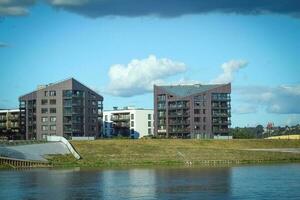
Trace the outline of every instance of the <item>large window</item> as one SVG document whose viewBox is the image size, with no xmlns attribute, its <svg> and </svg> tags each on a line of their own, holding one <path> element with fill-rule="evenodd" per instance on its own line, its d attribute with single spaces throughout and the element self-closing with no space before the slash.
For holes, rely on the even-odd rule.
<svg viewBox="0 0 300 200">
<path fill-rule="evenodd" d="M 50 99 L 50 105 L 56 105 L 56 99 Z"/>
<path fill-rule="evenodd" d="M 50 113 L 56 113 L 56 108 L 50 108 Z"/>
<path fill-rule="evenodd" d="M 134 114 L 131 114 L 131 120 L 135 119 L 134 118 Z"/>
<path fill-rule="evenodd" d="M 55 131 L 56 129 L 56 125 L 50 125 L 50 130 Z"/>
<path fill-rule="evenodd" d="M 48 104 L 48 100 L 46 99 L 42 99 L 41 102 L 42 105 L 47 105 Z"/>
<path fill-rule="evenodd" d="M 148 128 L 148 135 L 151 135 L 151 128 Z"/>
<path fill-rule="evenodd" d="M 131 121 L 131 127 L 134 127 L 134 121 Z"/>
<path fill-rule="evenodd" d="M 48 108 L 41 108 L 41 113 L 43 114 L 47 114 L 48 112 Z"/>
<path fill-rule="evenodd" d="M 41 120 L 43 123 L 48 122 L 48 117 L 42 117 Z"/>
<path fill-rule="evenodd" d="M 148 127 L 151 127 L 151 121 L 148 121 Z"/>
<path fill-rule="evenodd" d="M 151 114 L 148 114 L 148 120 L 151 120 Z"/>
<path fill-rule="evenodd" d="M 56 96 L 56 91 L 49 91 L 49 96 Z"/>
<path fill-rule="evenodd" d="M 42 125 L 41 127 L 42 131 L 47 131 L 48 130 L 48 126 L 46 125 Z"/>
<path fill-rule="evenodd" d="M 56 117 L 55 116 L 51 116 L 50 118 L 50 122 L 56 122 Z"/>
</svg>

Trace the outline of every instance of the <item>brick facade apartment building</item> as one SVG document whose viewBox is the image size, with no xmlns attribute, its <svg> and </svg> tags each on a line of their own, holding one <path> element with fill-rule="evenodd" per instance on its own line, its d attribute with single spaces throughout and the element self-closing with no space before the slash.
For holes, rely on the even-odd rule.
<svg viewBox="0 0 300 200">
<path fill-rule="evenodd" d="M 101 132 L 102 124 L 103 97 L 79 82 L 73 78 L 71 78 L 63 81 L 47 85 L 39 86 L 37 90 L 22 96 L 19 98 L 20 106 L 20 130 L 26 137 L 26 139 L 42 139 L 47 135 L 54 135 L 65 136 L 66 138 L 70 138 L 74 136 L 90 136 L 99 137 Z"/>
<path fill-rule="evenodd" d="M 230 96 L 231 90 L 231 83 L 227 84 L 205 85 L 198 84 L 192 85 L 182 85 L 154 86 L 154 132 L 157 137 L 164 138 L 229 138 L 229 127 L 231 123 L 230 119 L 231 115 L 231 100 Z"/>
</svg>

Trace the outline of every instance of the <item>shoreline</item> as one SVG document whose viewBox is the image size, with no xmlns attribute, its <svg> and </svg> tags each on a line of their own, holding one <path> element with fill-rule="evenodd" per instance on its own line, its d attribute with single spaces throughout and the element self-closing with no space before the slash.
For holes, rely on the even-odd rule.
<svg viewBox="0 0 300 200">
<path fill-rule="evenodd" d="M 91 166 L 69 165 L 56 165 L 49 167 L 34 167 L 14 168 L 8 165 L 0 165 L 0 171 L 9 170 L 25 170 L 44 169 L 65 170 L 69 169 L 90 170 L 116 170 L 121 169 L 119 170 L 142 169 L 173 169 L 171 168 L 178 169 L 186 169 L 209 168 L 233 167 L 254 166 L 274 165 L 289 164 L 300 164 L 300 159 L 298 160 L 272 160 L 256 161 L 250 160 L 238 161 L 234 161 L 226 164 L 226 161 L 222 160 L 218 162 L 207 160 L 200 163 L 196 163 L 189 165 L 183 163 L 163 164 L 154 163 L 152 164 L 145 164 L 143 165 L 139 164 L 107 165 Z"/>
</svg>

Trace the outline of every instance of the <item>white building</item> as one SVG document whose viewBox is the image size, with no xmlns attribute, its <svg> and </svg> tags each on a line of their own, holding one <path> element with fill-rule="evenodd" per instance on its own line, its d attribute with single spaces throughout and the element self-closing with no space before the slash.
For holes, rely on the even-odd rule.
<svg viewBox="0 0 300 200">
<path fill-rule="evenodd" d="M 119 136 L 133 138 L 140 138 L 144 136 L 153 135 L 153 109 L 146 109 L 130 107 L 124 107 L 123 109 L 119 109 L 116 107 L 114 107 L 114 110 L 104 111 L 103 114 L 103 133 L 104 137 L 108 137 Z"/>
</svg>

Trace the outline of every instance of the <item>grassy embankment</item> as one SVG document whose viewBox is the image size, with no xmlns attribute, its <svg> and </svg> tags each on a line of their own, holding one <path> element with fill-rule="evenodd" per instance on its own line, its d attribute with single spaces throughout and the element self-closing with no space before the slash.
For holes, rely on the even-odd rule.
<svg viewBox="0 0 300 200">
<path fill-rule="evenodd" d="M 300 139 L 300 134 L 296 134 L 298 135 L 286 135 L 276 136 L 272 136 L 265 139 Z"/>
<path fill-rule="evenodd" d="M 138 166 L 154 166 L 161 165 L 170 166 L 175 165 L 182 166 L 186 165 L 187 161 L 192 163 L 192 165 L 202 165 L 204 161 L 229 161 L 238 162 L 238 164 L 242 164 L 262 162 L 300 162 L 300 154 L 275 152 L 253 151 L 248 151 L 244 149 L 261 148 L 300 148 L 300 140 L 228 140 L 224 141 L 220 140 L 186 140 L 150 139 L 148 140 L 107 140 L 85 141 L 71 141 L 72 144 L 83 158 L 80 160 L 75 160 L 71 155 L 67 156 L 56 156 L 49 158 L 53 165 L 59 167 L 115 167 Z"/>
</svg>

